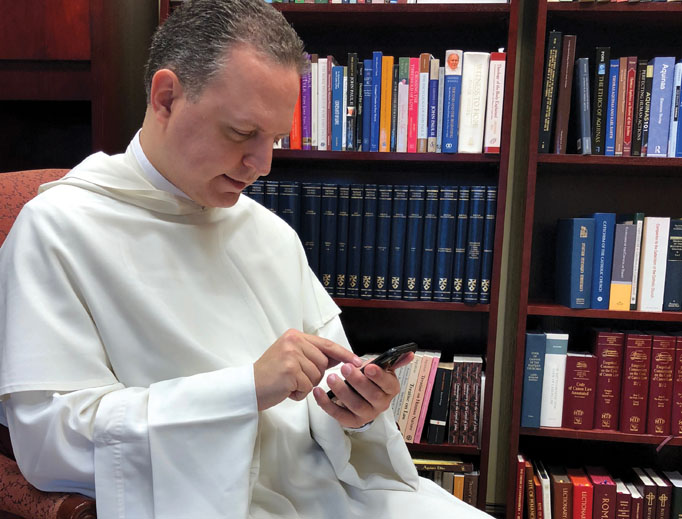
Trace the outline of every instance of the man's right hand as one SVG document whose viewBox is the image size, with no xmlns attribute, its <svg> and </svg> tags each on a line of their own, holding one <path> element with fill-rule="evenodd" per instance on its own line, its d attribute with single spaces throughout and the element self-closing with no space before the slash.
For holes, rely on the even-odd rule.
<svg viewBox="0 0 682 519">
<path fill-rule="evenodd" d="M 363 363 L 353 352 L 334 342 L 318 336 L 307 334 L 290 328 L 272 344 L 254 364 L 254 377 L 259 411 L 267 409 L 289 397 L 300 402 L 321 381 L 325 371 L 340 362 L 347 362 L 359 367 Z"/>
</svg>

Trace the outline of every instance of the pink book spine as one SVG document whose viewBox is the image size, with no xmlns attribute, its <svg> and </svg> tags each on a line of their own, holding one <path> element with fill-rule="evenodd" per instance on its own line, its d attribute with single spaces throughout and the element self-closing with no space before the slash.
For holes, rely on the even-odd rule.
<svg viewBox="0 0 682 519">
<path fill-rule="evenodd" d="M 426 391 L 423 399 L 418 421 L 418 423 L 414 438 L 414 443 L 418 443 L 420 442 L 425 422 L 426 415 L 427 415 L 436 374 L 439 362 L 440 354 L 438 354 L 432 359 L 431 367 L 427 381 Z"/>
<path fill-rule="evenodd" d="M 415 58 L 411 57 L 409 67 L 409 79 L 408 102 L 408 119 L 407 142 L 407 153 L 416 153 L 417 149 L 418 119 L 419 84 L 419 58 Z"/>
</svg>

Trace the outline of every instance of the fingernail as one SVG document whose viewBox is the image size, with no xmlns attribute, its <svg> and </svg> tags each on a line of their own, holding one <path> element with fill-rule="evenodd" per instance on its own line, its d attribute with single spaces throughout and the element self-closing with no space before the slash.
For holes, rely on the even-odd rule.
<svg viewBox="0 0 682 519">
<path fill-rule="evenodd" d="M 347 364 L 344 364 L 341 368 L 341 373 L 346 377 L 348 377 L 350 374 L 352 370 L 352 369 L 351 365 Z"/>
<path fill-rule="evenodd" d="M 356 355 L 355 357 L 354 355 L 353 362 L 354 364 L 359 367 L 363 364 L 363 361 Z"/>
<path fill-rule="evenodd" d="M 332 384 L 336 382 L 339 378 L 336 374 L 332 374 L 330 375 L 329 375 L 328 379 L 327 379 L 330 384 Z"/>
</svg>

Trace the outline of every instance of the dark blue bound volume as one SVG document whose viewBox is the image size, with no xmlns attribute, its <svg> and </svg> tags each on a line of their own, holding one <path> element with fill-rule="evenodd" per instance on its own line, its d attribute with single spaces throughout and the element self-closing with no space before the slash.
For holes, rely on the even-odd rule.
<svg viewBox="0 0 682 519">
<path fill-rule="evenodd" d="M 416 300 L 419 296 L 419 282 L 421 274 L 421 262 L 423 239 L 424 211 L 425 199 L 425 186 L 421 185 L 416 185 L 409 188 L 406 238 L 405 247 L 405 261 L 404 274 L 403 299 L 408 300 Z"/>
<path fill-rule="evenodd" d="M 301 226 L 300 217 L 300 183 L 295 181 L 279 181 L 278 212 L 279 216 L 284 220 L 300 235 Z"/>
<path fill-rule="evenodd" d="M 371 131 L 371 117 L 372 87 L 373 65 L 372 59 L 363 60 L 363 77 L 362 90 L 363 94 L 362 105 L 362 149 L 359 151 L 370 151 Z"/>
<path fill-rule="evenodd" d="M 593 259 L 591 297 L 590 308 L 597 309 L 609 309 L 612 264 L 616 218 L 616 213 L 595 213 L 591 215 L 595 220 L 595 241 Z"/>
<path fill-rule="evenodd" d="M 264 205 L 264 181 L 260 180 L 257 180 L 250 186 L 247 195 L 252 199 L 262 205 Z"/>
<path fill-rule="evenodd" d="M 342 151 L 343 147 L 343 125 L 345 121 L 345 115 L 343 112 L 343 66 L 332 66 L 331 85 L 331 100 L 332 104 L 331 109 L 331 151 Z"/>
<path fill-rule="evenodd" d="M 453 271 L 453 260 L 455 245 L 456 216 L 458 196 L 458 186 L 442 186 L 439 195 L 438 224 L 434 279 L 435 283 L 433 295 L 433 301 L 451 301 L 451 278 Z"/>
<path fill-rule="evenodd" d="M 439 186 L 427 186 L 424 213 L 423 244 L 422 248 L 420 293 L 419 298 L 422 300 L 431 300 L 433 295 L 433 276 L 435 265 L 436 239 L 437 239 L 438 217 Z"/>
<path fill-rule="evenodd" d="M 453 257 L 452 286 L 451 300 L 455 302 L 462 302 L 464 294 L 463 290 L 465 269 L 467 241 L 467 236 L 470 190 L 469 186 L 459 186 L 455 239 L 455 248 Z"/>
<path fill-rule="evenodd" d="M 356 87 L 357 91 L 357 111 L 355 123 L 356 130 L 355 141 L 355 151 L 364 151 L 363 144 L 363 132 L 364 110 L 364 61 L 358 60 L 356 79 L 357 85 Z"/>
<path fill-rule="evenodd" d="M 470 191 L 470 207 L 467 237 L 465 272 L 464 303 L 478 303 L 481 267 L 482 243 L 485 214 L 486 186 L 471 186 Z"/>
<path fill-rule="evenodd" d="M 320 274 L 320 278 L 324 287 L 330 295 L 334 295 L 335 278 L 336 274 L 335 267 L 336 260 L 337 226 L 338 188 L 336 184 L 323 183 L 321 197 L 321 215 Z"/>
<path fill-rule="evenodd" d="M 546 349 L 546 337 L 544 333 L 540 332 L 526 332 L 525 357 L 523 379 L 522 406 L 521 427 L 540 428 L 540 417 L 544 368 L 544 364 Z"/>
<path fill-rule="evenodd" d="M 391 233 L 389 263 L 389 280 L 388 299 L 398 300 L 402 299 L 404 254 L 405 242 L 405 236 L 407 217 L 408 185 L 394 185 L 391 225 Z"/>
<path fill-rule="evenodd" d="M 350 188 L 349 221 L 348 255 L 346 277 L 346 295 L 350 298 L 358 298 L 359 296 L 362 243 L 363 208 L 364 194 L 364 186 L 361 184 L 352 184 Z"/>
<path fill-rule="evenodd" d="M 665 280 L 663 307 L 663 311 L 682 311 L 682 219 L 671 218 L 669 236 Z"/>
<path fill-rule="evenodd" d="M 593 261 L 595 222 L 594 218 L 567 218 L 559 220 L 557 225 L 555 275 L 557 303 L 572 308 L 590 308 L 591 281 Z"/>
<path fill-rule="evenodd" d="M 337 227 L 336 266 L 336 274 L 335 297 L 346 297 L 346 275 L 348 251 L 349 227 L 350 185 L 338 185 Z"/>
<path fill-rule="evenodd" d="M 366 184 L 364 188 L 362 235 L 361 273 L 360 298 L 371 299 L 373 290 L 374 267 L 377 211 L 377 184 Z"/>
<path fill-rule="evenodd" d="M 320 224 L 321 184 L 304 182 L 302 185 L 302 208 L 301 231 L 302 240 L 309 264 L 314 273 L 319 275 Z"/>
<path fill-rule="evenodd" d="M 265 198 L 264 205 L 272 212 L 276 214 L 278 213 L 278 201 L 279 181 L 269 181 L 271 180 L 265 182 Z"/>
<path fill-rule="evenodd" d="M 372 56 L 373 56 L 372 85 L 372 89 L 370 111 L 370 146 L 368 151 L 375 152 L 379 152 L 379 137 L 380 119 L 381 97 L 382 69 L 382 61 L 383 53 L 380 51 L 373 51 Z"/>
<path fill-rule="evenodd" d="M 388 268 L 390 248 L 390 234 L 393 190 L 391 185 L 379 185 L 378 191 L 375 251 L 374 286 L 373 295 L 374 298 L 383 299 L 387 299 L 388 287 Z"/>
<path fill-rule="evenodd" d="M 479 296 L 479 302 L 483 304 L 490 304 L 491 283 L 496 216 L 497 186 L 488 186 L 486 192 L 485 219 L 483 235 L 483 246 L 481 260 L 481 276 Z"/>
</svg>

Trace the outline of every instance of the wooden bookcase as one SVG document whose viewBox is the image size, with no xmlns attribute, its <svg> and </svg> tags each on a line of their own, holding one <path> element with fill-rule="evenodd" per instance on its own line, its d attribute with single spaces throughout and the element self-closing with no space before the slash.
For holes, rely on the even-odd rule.
<svg viewBox="0 0 682 519">
<path fill-rule="evenodd" d="M 558 218 L 578 216 L 600 211 L 622 213 L 640 211 L 651 216 L 675 216 L 680 214 L 682 194 L 682 159 L 590 156 L 570 154 L 559 155 L 538 153 L 538 139 L 546 44 L 549 31 L 556 30 L 577 36 L 576 57 L 588 57 L 593 67 L 596 46 L 611 46 L 611 57 L 636 56 L 649 59 L 660 55 L 680 57 L 679 28 L 682 24 L 682 5 L 667 3 L 557 3 L 540 0 L 538 5 L 530 123 L 529 162 L 526 182 L 525 208 L 520 279 L 520 291 L 515 354 L 507 497 L 507 518 L 514 518 L 517 453 L 551 463 L 575 465 L 601 465 L 620 467 L 640 464 L 663 469 L 679 468 L 682 457 L 682 441 L 677 437 L 666 443 L 662 436 L 625 434 L 614 431 L 579 431 L 561 428 L 520 428 L 526 329 L 558 329 L 569 333 L 569 351 L 588 348 L 586 333 L 590 327 L 608 327 L 624 330 L 682 331 L 682 313 L 667 312 L 651 313 L 634 311 L 574 310 L 554 304 L 555 225 Z"/>
<path fill-rule="evenodd" d="M 157 0 L 127 0 L 116 2 L 105 0 L 23 0 L 0 0 L 0 112 L 4 115 L 0 119 L 2 171 L 47 167 L 71 167 L 94 151 L 119 152 L 124 150 L 142 120 L 145 104 L 142 78 L 150 37 L 158 22 L 159 8 Z"/>
</svg>

